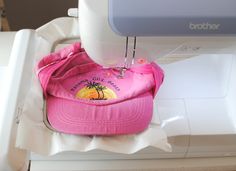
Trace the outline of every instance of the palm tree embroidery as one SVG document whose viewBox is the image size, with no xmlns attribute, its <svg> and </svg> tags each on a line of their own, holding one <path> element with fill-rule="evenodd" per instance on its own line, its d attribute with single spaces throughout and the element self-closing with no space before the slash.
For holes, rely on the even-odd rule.
<svg viewBox="0 0 236 171">
<path fill-rule="evenodd" d="M 93 89 L 94 87 L 97 92 L 98 96 L 99 97 L 90 99 L 91 100 L 107 100 L 107 97 L 106 99 L 103 91 L 103 90 L 107 89 L 106 87 L 101 85 L 101 84 L 96 82 L 88 81 L 86 85 L 85 86 L 89 89 Z M 102 97 L 101 95 L 102 93 Z"/>
<path fill-rule="evenodd" d="M 99 95 L 101 98 L 101 100 L 107 100 L 107 98 L 105 98 L 104 91 L 103 90 L 107 89 L 107 87 L 100 85 L 98 87 L 97 85 L 97 90 L 102 93 L 102 97 L 101 95 Z"/>
</svg>

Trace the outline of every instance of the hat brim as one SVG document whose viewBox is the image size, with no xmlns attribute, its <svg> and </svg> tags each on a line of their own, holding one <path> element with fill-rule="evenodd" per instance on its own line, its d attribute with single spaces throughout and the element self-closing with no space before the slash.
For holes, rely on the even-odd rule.
<svg viewBox="0 0 236 171">
<path fill-rule="evenodd" d="M 88 135 L 110 135 L 133 134 L 138 133 L 144 131 L 148 126 L 152 118 L 153 110 L 153 92 L 148 92 L 137 97 L 130 99 L 114 104 L 101 106 L 91 105 L 79 102 L 52 96 L 48 96 L 46 101 L 47 109 L 46 108 L 48 122 L 54 129 L 60 132 L 69 134 Z"/>
</svg>

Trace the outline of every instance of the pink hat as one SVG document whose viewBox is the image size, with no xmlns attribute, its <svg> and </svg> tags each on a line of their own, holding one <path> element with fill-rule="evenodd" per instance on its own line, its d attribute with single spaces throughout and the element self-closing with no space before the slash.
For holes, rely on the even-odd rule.
<svg viewBox="0 0 236 171">
<path fill-rule="evenodd" d="M 148 126 L 151 120 L 153 112 L 153 99 L 159 88 L 163 80 L 163 71 L 154 63 L 137 66 L 127 70 L 123 79 L 117 78 L 118 71 L 114 69 L 106 69 L 93 62 L 82 48 L 79 42 L 57 52 L 45 57 L 39 62 L 37 70 L 39 79 L 41 83 L 46 101 L 46 109 L 48 122 L 56 130 L 64 133 L 86 135 L 107 135 L 130 134 L 138 133 L 145 130 Z"/>
</svg>

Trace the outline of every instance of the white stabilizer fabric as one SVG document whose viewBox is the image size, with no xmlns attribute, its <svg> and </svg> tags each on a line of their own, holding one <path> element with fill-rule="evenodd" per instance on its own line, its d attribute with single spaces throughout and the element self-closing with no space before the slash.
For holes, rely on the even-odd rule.
<svg viewBox="0 0 236 171">
<path fill-rule="evenodd" d="M 43 111 L 44 104 L 42 92 L 39 81 L 35 74 L 33 74 L 29 91 L 23 102 L 22 111 L 20 118 L 20 122 L 18 126 L 18 129 L 16 145 L 19 148 L 24 149 L 43 155 L 53 155 L 61 152 L 70 151 L 75 151 L 84 152 L 97 149 L 118 153 L 131 154 L 141 150 L 149 146 L 155 147 L 167 151 L 171 151 L 171 147 L 167 140 L 167 136 L 165 132 L 161 127 L 157 112 L 157 108 L 155 108 L 152 122 L 147 130 L 139 134 L 133 135 L 112 136 L 112 137 L 95 136 L 91 137 L 87 136 L 70 135 L 54 132 L 46 127 L 43 121 Z M 75 37 L 78 35 L 77 19 L 71 18 L 61 18 L 53 21 L 38 29 L 37 32 L 41 39 L 39 39 L 37 51 L 33 57 L 35 59 L 32 65 L 32 72 L 37 62 L 43 57 L 42 54 L 46 55 L 54 45 L 54 43 L 64 39 Z"/>
</svg>

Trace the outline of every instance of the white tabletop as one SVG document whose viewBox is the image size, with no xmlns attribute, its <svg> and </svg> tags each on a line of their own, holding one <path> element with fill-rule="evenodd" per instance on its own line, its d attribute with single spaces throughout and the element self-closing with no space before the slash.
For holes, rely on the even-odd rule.
<svg viewBox="0 0 236 171">
<path fill-rule="evenodd" d="M 0 32 L 0 67 L 3 66 L 7 66 L 8 64 L 9 59 L 12 47 L 14 40 L 14 39 L 16 32 Z"/>
<path fill-rule="evenodd" d="M 5 75 L 9 60 L 13 43 L 14 41 L 15 33 L 17 32 L 0 32 L 0 94 L 2 94 L 4 83 Z M 0 104 L 2 100 L 0 96 Z"/>
</svg>

